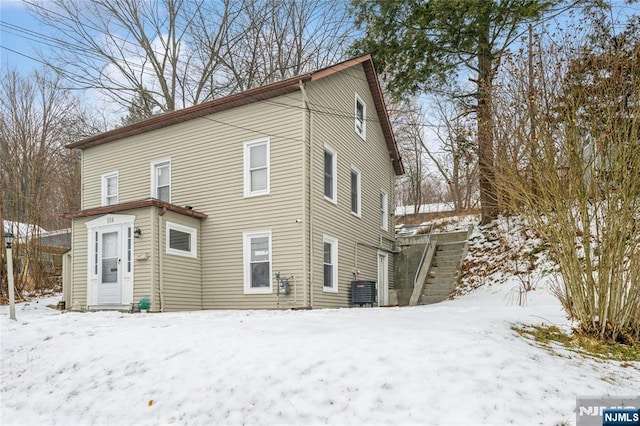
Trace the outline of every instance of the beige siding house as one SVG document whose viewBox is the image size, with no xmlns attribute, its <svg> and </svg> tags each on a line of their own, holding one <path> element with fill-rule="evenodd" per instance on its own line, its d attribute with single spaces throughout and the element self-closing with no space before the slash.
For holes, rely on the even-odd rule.
<svg viewBox="0 0 640 426">
<path fill-rule="evenodd" d="M 215 309 L 252 309 L 349 307 L 352 280 L 376 281 L 379 305 L 387 304 L 393 278 L 394 231 L 392 213 L 394 178 L 403 172 L 371 58 L 367 55 L 318 71 L 156 117 L 73 143 L 69 148 L 82 150 L 82 210 L 66 215 L 72 219 L 73 245 L 70 279 L 65 282 L 66 305 L 76 310 L 122 308 L 148 299 L 151 311 Z"/>
</svg>

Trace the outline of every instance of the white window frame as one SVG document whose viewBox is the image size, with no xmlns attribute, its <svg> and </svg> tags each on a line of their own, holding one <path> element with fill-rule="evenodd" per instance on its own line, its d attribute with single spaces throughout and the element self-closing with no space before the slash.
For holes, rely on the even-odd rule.
<svg viewBox="0 0 640 426">
<path fill-rule="evenodd" d="M 381 230 L 388 231 L 389 214 L 388 205 L 389 201 L 388 200 L 388 194 L 385 190 L 381 189 L 380 191 L 381 203 L 380 209 L 381 219 Z"/>
<path fill-rule="evenodd" d="M 150 166 L 151 172 L 151 198 L 160 199 L 158 196 L 157 179 L 157 168 L 168 165 L 169 171 L 169 201 L 161 200 L 166 202 L 171 203 L 172 195 L 172 169 L 171 158 L 157 160 L 151 162 Z"/>
<path fill-rule="evenodd" d="M 334 293 L 338 293 L 338 240 L 335 238 L 328 235 L 323 235 L 322 255 L 323 275 L 322 286 L 323 292 Z M 326 287 L 324 284 L 324 247 L 325 243 L 331 244 L 331 265 L 333 266 L 332 287 Z"/>
<path fill-rule="evenodd" d="M 197 229 L 184 225 L 172 222 L 167 221 L 166 224 L 165 240 L 166 252 L 168 254 L 180 256 L 193 258 L 197 258 Z M 170 230 L 174 230 L 185 233 L 190 234 L 190 251 L 184 251 L 176 249 L 170 247 Z"/>
<path fill-rule="evenodd" d="M 337 169 L 337 153 L 334 149 L 327 145 L 324 145 L 323 156 L 323 165 L 322 170 L 323 182 L 323 186 L 322 184 L 324 198 L 332 203 L 337 205 L 337 180 L 338 176 Z M 325 185 L 325 162 L 324 158 L 326 153 L 332 154 L 332 169 L 333 173 L 332 186 L 332 193 L 333 197 L 326 196 Z"/>
<path fill-rule="evenodd" d="M 249 231 L 243 232 L 243 258 L 244 280 L 244 294 L 271 294 L 273 290 L 272 269 L 273 271 L 272 252 L 272 235 L 271 230 L 263 230 L 261 231 Z M 269 287 L 259 287 L 255 288 L 251 287 L 251 238 L 262 238 L 264 237 L 268 237 L 269 247 Z"/>
<path fill-rule="evenodd" d="M 362 213 L 362 202 L 361 173 L 359 169 L 352 165 L 349 178 L 350 198 L 349 196 L 350 201 L 350 205 L 351 213 L 356 217 L 360 218 Z M 352 174 L 357 174 L 357 181 L 356 185 L 357 195 L 357 211 L 353 211 L 353 201 Z"/>
<path fill-rule="evenodd" d="M 101 175 L 101 205 L 106 206 L 118 204 L 119 200 L 119 171 L 114 171 Z M 108 179 L 113 178 L 115 177 L 116 181 L 116 190 L 115 194 L 108 194 Z M 110 203 L 108 199 L 114 197 L 116 202 Z"/>
<path fill-rule="evenodd" d="M 268 137 L 256 140 L 244 142 L 244 198 L 265 195 L 270 195 L 270 138 Z M 251 155 L 251 148 L 260 145 L 266 145 L 266 167 L 267 175 L 266 190 L 251 191 Z"/>
<path fill-rule="evenodd" d="M 354 128 L 356 133 L 364 140 L 366 139 L 366 104 L 362 98 L 355 92 L 354 109 Z M 358 115 L 358 104 L 362 105 L 363 113 L 362 117 L 362 121 L 359 120 Z"/>
</svg>

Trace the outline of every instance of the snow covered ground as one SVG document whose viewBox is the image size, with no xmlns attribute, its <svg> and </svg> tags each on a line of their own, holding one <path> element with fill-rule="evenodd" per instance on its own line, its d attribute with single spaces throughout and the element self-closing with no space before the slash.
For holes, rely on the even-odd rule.
<svg viewBox="0 0 640 426">
<path fill-rule="evenodd" d="M 16 322 L 9 320 L 7 306 L 0 307 L 2 371 L 0 378 L 2 425 L 169 424 L 436 424 L 462 425 L 483 424 L 551 425 L 574 422 L 576 395 L 627 395 L 637 393 L 640 363 L 633 365 L 592 360 L 561 349 L 556 356 L 518 336 L 509 328 L 515 323 L 568 325 L 557 302 L 542 288 L 530 293 L 525 308 L 508 303 L 509 284 L 497 286 L 486 286 L 456 300 L 415 308 L 374 308 L 304 311 L 218 311 L 154 314 L 88 313 L 59 313 L 44 306 L 55 301 L 56 297 L 18 305 Z"/>
</svg>

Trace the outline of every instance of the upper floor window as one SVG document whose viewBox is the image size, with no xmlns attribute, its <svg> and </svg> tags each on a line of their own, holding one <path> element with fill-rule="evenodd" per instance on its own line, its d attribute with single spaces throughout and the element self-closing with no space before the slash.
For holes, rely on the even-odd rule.
<svg viewBox="0 0 640 426">
<path fill-rule="evenodd" d="M 360 217 L 361 213 L 361 174 L 359 170 L 352 166 L 351 171 L 351 212 L 356 216 Z"/>
<path fill-rule="evenodd" d="M 189 257 L 197 257 L 197 230 L 194 228 L 171 222 L 166 222 L 166 253 Z"/>
<path fill-rule="evenodd" d="M 325 235 L 323 237 L 323 291 L 328 292 L 338 292 L 338 287 L 337 279 L 338 273 L 338 242 L 335 238 Z"/>
<path fill-rule="evenodd" d="M 270 194 L 270 169 L 269 138 L 250 142 L 245 142 L 244 147 L 244 197 Z"/>
<path fill-rule="evenodd" d="M 151 163 L 152 183 L 151 187 L 152 189 L 151 194 L 152 198 L 171 203 L 171 164 L 170 160 L 162 160 Z"/>
<path fill-rule="evenodd" d="M 244 270 L 244 293 L 271 293 L 271 231 L 260 231 L 258 232 L 246 232 L 243 234 Z"/>
<path fill-rule="evenodd" d="M 355 131 L 361 138 L 365 139 L 366 135 L 366 105 L 362 99 L 355 93 Z"/>
<path fill-rule="evenodd" d="M 385 191 L 381 190 L 380 195 L 380 208 L 381 230 L 388 230 L 388 216 L 389 218 L 388 209 L 388 196 Z"/>
<path fill-rule="evenodd" d="M 106 206 L 113 205 L 118 203 L 118 171 L 102 175 L 102 190 L 101 192 L 102 206 Z"/>
<path fill-rule="evenodd" d="M 335 151 L 326 145 L 324 148 L 324 195 L 326 199 L 334 203 L 337 203 L 337 176 L 336 172 L 337 168 L 337 155 Z"/>
</svg>

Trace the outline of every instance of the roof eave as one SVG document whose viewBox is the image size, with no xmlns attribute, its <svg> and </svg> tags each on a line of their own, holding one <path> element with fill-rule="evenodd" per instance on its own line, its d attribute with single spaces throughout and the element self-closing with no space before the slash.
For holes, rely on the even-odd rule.
<svg viewBox="0 0 640 426">
<path fill-rule="evenodd" d="M 311 74 L 309 73 L 259 87 L 183 109 L 161 114 L 142 121 L 118 128 L 66 145 L 67 149 L 83 149 L 159 129 L 190 120 L 219 112 L 286 94 L 299 90 L 299 83 L 311 80 Z"/>
<path fill-rule="evenodd" d="M 68 219 L 72 219 L 119 212 L 140 208 L 157 207 L 183 215 L 193 217 L 199 219 L 205 219 L 209 216 L 204 213 L 191 209 L 179 206 L 156 199 L 150 197 L 149 199 L 133 201 L 109 206 L 105 206 L 87 209 L 75 212 L 66 213 L 62 216 Z"/>
</svg>

